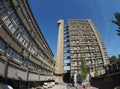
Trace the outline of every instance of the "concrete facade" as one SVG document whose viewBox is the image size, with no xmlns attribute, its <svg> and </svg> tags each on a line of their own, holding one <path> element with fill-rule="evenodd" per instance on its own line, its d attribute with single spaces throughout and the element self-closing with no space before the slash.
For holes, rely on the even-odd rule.
<svg viewBox="0 0 120 89">
<path fill-rule="evenodd" d="M 69 36 L 70 44 L 70 52 L 71 68 L 71 75 L 74 74 L 75 71 L 80 70 L 81 63 L 80 60 L 80 56 L 81 56 L 85 59 L 86 63 L 86 66 L 87 64 L 90 70 L 90 72 L 95 72 L 94 67 L 95 69 L 95 65 L 97 67 L 98 71 L 98 75 L 101 75 L 105 73 L 104 66 L 107 66 L 105 65 L 109 64 L 107 53 L 106 49 L 105 48 L 104 44 L 100 36 L 98 31 L 92 21 L 93 20 L 87 19 L 88 20 L 76 19 L 72 19 L 68 21 Z"/>
<path fill-rule="evenodd" d="M 109 63 L 106 49 L 102 40 L 97 29 L 96 28 L 93 23 L 92 20 L 88 19 L 85 20 L 81 19 L 72 19 L 68 20 L 68 26 L 64 26 L 64 24 L 60 25 L 59 26 L 58 45 L 57 49 L 56 66 L 56 70 L 59 70 L 58 74 L 66 73 L 64 72 L 67 70 L 63 70 L 66 68 L 63 67 L 67 66 L 71 67 L 67 69 L 68 70 L 70 70 L 70 74 L 72 75 L 76 72 L 75 71 L 81 70 L 80 68 L 81 64 L 80 60 L 80 56 L 82 56 L 86 62 L 86 65 L 88 65 L 90 72 L 94 72 L 95 65 L 97 67 L 98 71 L 98 75 L 101 75 L 105 73 L 104 65 L 105 66 L 109 64 Z M 69 60 L 69 62 L 65 63 L 64 60 Z M 69 53 L 66 57 L 65 53 Z M 63 23 L 63 19 L 62 22 L 60 23 Z M 63 64 L 60 63 L 62 63 L 63 61 Z M 62 70 L 61 72 L 59 71 Z M 59 21 L 61 21 L 60 19 Z M 60 29 L 61 28 L 63 29 Z M 62 30 L 64 31 L 61 31 Z M 57 67 L 58 66 L 60 67 Z"/>
<path fill-rule="evenodd" d="M 55 66 L 55 62 L 53 58 L 54 56 L 51 50 L 35 20 L 28 3 L 27 0 L 0 0 L 0 68 L 0 77 L 2 77 L 6 79 L 22 81 L 28 82 L 33 81 L 46 81 L 52 79 L 55 71 L 54 66 Z"/>
<path fill-rule="evenodd" d="M 59 20 L 58 23 L 59 32 L 58 33 L 58 39 L 57 52 L 56 59 L 55 72 L 55 77 L 56 75 L 55 80 L 56 82 L 61 83 L 63 82 L 63 75 L 62 77 L 63 73 L 63 59 L 64 55 L 63 57 L 64 47 L 63 49 L 64 45 L 64 21 L 63 20 Z"/>
</svg>

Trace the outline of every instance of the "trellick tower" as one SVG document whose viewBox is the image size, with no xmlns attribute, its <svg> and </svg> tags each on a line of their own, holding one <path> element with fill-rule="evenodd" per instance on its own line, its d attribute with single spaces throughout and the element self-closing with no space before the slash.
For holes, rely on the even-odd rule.
<svg viewBox="0 0 120 89">
<path fill-rule="evenodd" d="M 86 61 L 86 65 L 88 65 L 90 72 L 94 72 L 95 67 L 97 67 L 98 73 L 98 75 L 101 75 L 105 73 L 104 66 L 105 66 L 109 63 L 107 55 L 107 52 L 103 42 L 98 31 L 92 21 L 93 20 L 87 19 L 88 20 L 78 19 L 70 19 L 72 20 L 68 20 L 68 26 L 65 27 L 64 25 L 64 21 L 63 20 L 59 20 L 58 23 L 59 30 L 58 41 L 57 53 L 56 62 L 56 69 L 55 73 L 57 74 L 56 79 L 62 82 L 64 70 L 65 63 L 64 62 L 65 59 L 69 59 L 70 60 L 68 64 L 67 62 L 67 66 L 70 66 L 70 73 L 72 76 L 75 72 L 76 71 L 81 70 L 80 65 L 81 67 L 80 55 L 82 55 L 83 56 L 85 61 Z M 66 57 L 64 55 L 65 51 L 66 52 L 70 53 L 70 55 Z M 70 47 L 66 50 L 64 48 L 66 47 Z M 65 44 L 65 42 L 67 42 L 70 44 Z"/>
</svg>

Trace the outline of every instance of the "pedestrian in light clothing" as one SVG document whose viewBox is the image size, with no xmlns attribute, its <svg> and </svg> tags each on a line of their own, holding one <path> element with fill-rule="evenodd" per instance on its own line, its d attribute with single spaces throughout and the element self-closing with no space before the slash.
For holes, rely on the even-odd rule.
<svg viewBox="0 0 120 89">
<path fill-rule="evenodd" d="M 75 89 L 80 89 L 82 81 L 82 79 L 80 73 L 76 71 L 74 75 L 74 86 L 77 88 Z"/>
<path fill-rule="evenodd" d="M 75 71 L 74 78 L 74 86 L 77 86 L 77 71 Z"/>
</svg>

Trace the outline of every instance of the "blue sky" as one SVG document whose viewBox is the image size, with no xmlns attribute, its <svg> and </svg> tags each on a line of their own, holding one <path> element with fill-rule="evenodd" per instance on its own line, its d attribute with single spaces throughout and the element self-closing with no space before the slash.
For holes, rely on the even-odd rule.
<svg viewBox="0 0 120 89">
<path fill-rule="evenodd" d="M 56 56 L 58 31 L 57 22 L 60 19 L 64 19 L 65 21 L 66 26 L 67 24 L 67 20 L 70 19 L 92 19 L 100 34 L 103 40 L 107 50 L 108 54 L 108 56 L 116 55 L 120 54 L 120 37 L 116 35 L 117 26 L 110 21 L 113 20 L 114 20 L 114 13 L 116 12 L 120 12 L 120 0 L 28 0 L 34 16 L 43 34 L 52 50 L 55 56 Z"/>
</svg>

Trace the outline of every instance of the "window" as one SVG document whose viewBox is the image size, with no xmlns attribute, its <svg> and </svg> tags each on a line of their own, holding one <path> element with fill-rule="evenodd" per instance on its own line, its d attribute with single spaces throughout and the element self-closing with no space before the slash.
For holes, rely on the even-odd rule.
<svg viewBox="0 0 120 89">
<path fill-rule="evenodd" d="M 31 46 L 29 46 L 28 50 L 30 51 L 31 50 Z"/>
<path fill-rule="evenodd" d="M 26 58 L 24 61 L 25 66 L 26 65 L 28 65 L 28 60 Z"/>
<path fill-rule="evenodd" d="M 18 54 L 17 55 L 17 58 L 16 59 L 20 62 L 22 63 L 23 62 L 22 58 L 23 57 Z"/>
<path fill-rule="evenodd" d="M 25 42 L 24 46 L 27 48 L 28 44 L 29 43 Z"/>
<path fill-rule="evenodd" d="M 6 53 L 8 56 L 11 56 L 11 51 L 13 51 L 9 48 L 7 48 Z"/>
<path fill-rule="evenodd" d="M 22 42 L 22 43 L 24 46 L 26 42 L 25 41 L 24 39 Z"/>
<path fill-rule="evenodd" d="M 34 63 L 28 60 L 28 66 L 34 67 Z"/>
<path fill-rule="evenodd" d="M 8 17 L 9 16 L 7 16 L 4 21 L 7 26 L 12 23 L 10 21 Z"/>
<path fill-rule="evenodd" d="M 21 25 L 20 24 L 20 22 L 16 15 L 13 13 L 11 16 L 12 19 L 17 26 Z"/>
<path fill-rule="evenodd" d="M 30 39 L 30 37 L 27 31 L 26 30 L 25 28 L 22 32 L 22 34 L 26 40 Z"/>
<path fill-rule="evenodd" d="M 0 12 L 4 11 L 3 10 L 3 5 L 4 4 L 0 3 Z"/>
<path fill-rule="evenodd" d="M 14 12 L 12 8 L 13 7 L 11 7 L 9 9 L 8 7 L 8 12 L 11 16 Z"/>
<path fill-rule="evenodd" d="M 22 44 L 23 39 L 23 38 L 24 37 L 20 36 L 19 40 Z"/>
<path fill-rule="evenodd" d="M 70 70 L 70 66 L 64 66 L 64 70 Z"/>
<path fill-rule="evenodd" d="M 18 40 L 20 37 L 20 33 L 17 32 L 15 35 L 15 36 Z"/>
<path fill-rule="evenodd" d="M 42 71 L 42 67 L 38 65 L 36 65 L 36 69 L 40 70 L 41 71 Z"/>
<path fill-rule="evenodd" d="M 11 27 L 9 29 L 13 34 L 16 30 L 12 24 Z"/>
<path fill-rule="evenodd" d="M 33 47 L 32 46 L 31 50 L 30 50 L 33 55 L 34 53 L 35 52 Z"/>
<path fill-rule="evenodd" d="M 5 50 L 6 46 L 6 45 L 1 39 L 0 41 L 0 49 Z"/>
<path fill-rule="evenodd" d="M 16 60 L 20 62 L 22 62 L 22 57 L 16 52 L 10 48 L 7 48 L 6 53 L 6 54 L 15 60 Z"/>
<path fill-rule="evenodd" d="M 9 57 L 10 55 L 11 58 L 15 58 L 15 54 L 13 50 L 10 48 L 9 47 L 6 51 L 6 55 L 7 53 Z"/>
<path fill-rule="evenodd" d="M 2 17 L 2 19 L 5 23 L 9 30 L 10 30 L 13 34 L 16 30 L 11 22 L 6 14 L 3 14 Z"/>
<path fill-rule="evenodd" d="M 12 49 L 11 55 L 12 53 L 11 57 L 15 59 L 16 59 L 16 54 Z"/>
<path fill-rule="evenodd" d="M 23 12 L 27 19 L 29 19 L 29 17 L 25 8 L 22 2 L 21 7 Z"/>
<path fill-rule="evenodd" d="M 5 14 L 7 13 L 4 13 L 4 15 L 3 13 L 1 17 L 3 21 L 7 18 L 9 17 Z"/>
<path fill-rule="evenodd" d="M 3 2 L 6 8 L 8 8 L 12 5 L 10 5 L 10 1 L 8 1 L 4 0 Z"/>
</svg>

